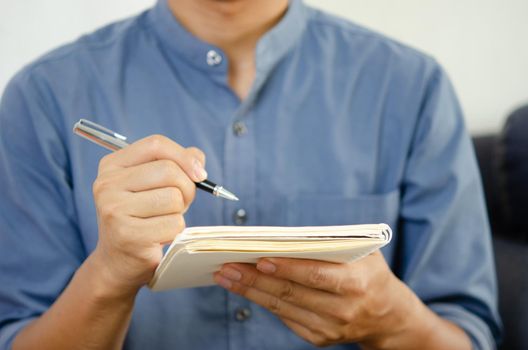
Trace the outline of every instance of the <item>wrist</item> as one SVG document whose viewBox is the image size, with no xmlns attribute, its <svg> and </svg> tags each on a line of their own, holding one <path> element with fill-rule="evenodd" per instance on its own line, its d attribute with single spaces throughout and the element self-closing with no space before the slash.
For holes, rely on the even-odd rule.
<svg viewBox="0 0 528 350">
<path fill-rule="evenodd" d="M 428 309 L 409 287 L 394 276 L 391 282 L 391 288 L 388 288 L 389 296 L 386 300 L 391 304 L 390 311 L 380 322 L 380 333 L 365 344 L 365 349 L 377 349 L 381 350 L 396 349 L 421 349 L 423 344 L 422 341 L 429 337 L 432 328 L 429 315 L 431 313 Z"/>
<path fill-rule="evenodd" d="M 468 336 L 459 326 L 440 317 L 431 310 L 417 297 L 415 293 L 402 282 L 394 276 L 389 288 L 386 300 L 391 305 L 390 310 L 379 322 L 379 333 L 371 337 L 369 341 L 362 344 L 366 349 L 378 349 L 382 350 L 395 349 L 471 349 L 471 343 Z"/>
<path fill-rule="evenodd" d="M 121 283 L 112 273 L 107 264 L 98 252 L 99 251 L 95 251 L 85 260 L 85 272 L 88 276 L 85 276 L 91 283 L 93 294 L 96 300 L 100 302 L 117 302 L 115 301 L 133 302 L 141 286 L 137 286 L 127 283 Z"/>
</svg>

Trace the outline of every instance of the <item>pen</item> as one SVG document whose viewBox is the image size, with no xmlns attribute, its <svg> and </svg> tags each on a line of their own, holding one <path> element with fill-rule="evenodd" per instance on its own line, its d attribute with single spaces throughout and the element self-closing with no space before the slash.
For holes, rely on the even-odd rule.
<svg viewBox="0 0 528 350">
<path fill-rule="evenodd" d="M 74 125 L 73 132 L 78 135 L 101 146 L 113 151 L 116 151 L 127 146 L 126 137 L 93 122 L 83 119 L 81 119 Z M 214 195 L 215 196 L 235 201 L 239 200 L 235 195 L 221 186 L 214 183 L 208 180 L 203 180 L 205 181 L 195 183 L 198 188 Z"/>
</svg>

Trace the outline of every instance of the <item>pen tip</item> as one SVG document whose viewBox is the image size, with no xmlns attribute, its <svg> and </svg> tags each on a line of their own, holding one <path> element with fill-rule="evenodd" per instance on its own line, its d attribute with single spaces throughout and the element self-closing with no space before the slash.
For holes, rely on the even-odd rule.
<svg viewBox="0 0 528 350">
<path fill-rule="evenodd" d="M 239 201 L 239 198 L 229 191 L 224 188 L 221 188 L 218 192 L 218 196 L 219 196 L 226 199 L 234 201 Z"/>
</svg>

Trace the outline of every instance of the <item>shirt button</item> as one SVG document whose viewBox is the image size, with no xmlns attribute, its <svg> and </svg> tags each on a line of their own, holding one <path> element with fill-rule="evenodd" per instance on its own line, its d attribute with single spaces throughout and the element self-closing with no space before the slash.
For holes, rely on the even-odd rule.
<svg viewBox="0 0 528 350">
<path fill-rule="evenodd" d="M 235 135 L 236 136 L 241 136 L 247 133 L 247 128 L 244 122 L 240 121 L 238 121 L 233 124 L 233 132 Z"/>
<path fill-rule="evenodd" d="M 234 223 L 237 225 L 242 225 L 246 223 L 247 219 L 247 214 L 245 210 L 243 209 L 239 209 L 235 212 L 234 217 Z"/>
<path fill-rule="evenodd" d="M 209 50 L 207 53 L 206 58 L 207 64 L 210 66 L 215 66 L 219 65 L 222 61 L 222 57 L 219 53 L 214 50 Z"/>
<path fill-rule="evenodd" d="M 244 322 L 245 321 L 251 317 L 251 313 L 250 309 L 246 308 L 240 308 L 235 311 L 235 319 L 240 322 Z"/>
</svg>

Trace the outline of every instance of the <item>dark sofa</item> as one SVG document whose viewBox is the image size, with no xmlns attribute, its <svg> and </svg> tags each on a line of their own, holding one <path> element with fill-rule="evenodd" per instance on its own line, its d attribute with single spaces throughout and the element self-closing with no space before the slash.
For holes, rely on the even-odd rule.
<svg viewBox="0 0 528 350">
<path fill-rule="evenodd" d="M 477 136 L 473 139 L 482 176 L 487 205 L 492 229 L 499 288 L 499 308 L 504 327 L 504 339 L 499 349 L 528 349 L 528 164 L 528 105 L 517 110 L 510 115 L 502 131 L 498 134 Z"/>
</svg>

